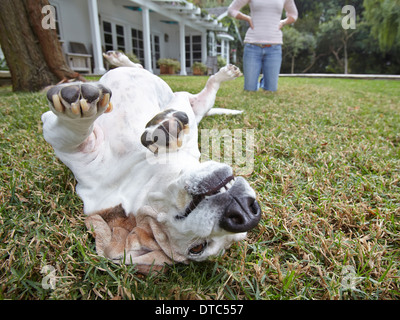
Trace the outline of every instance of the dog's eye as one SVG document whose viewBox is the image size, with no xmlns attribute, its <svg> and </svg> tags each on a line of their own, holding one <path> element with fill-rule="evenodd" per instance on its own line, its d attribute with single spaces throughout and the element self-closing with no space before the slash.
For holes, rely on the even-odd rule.
<svg viewBox="0 0 400 320">
<path fill-rule="evenodd" d="M 203 242 L 205 243 L 202 243 L 191 248 L 189 251 L 190 254 L 195 254 L 195 255 L 199 254 L 203 252 L 207 245 L 207 242 Z"/>
</svg>

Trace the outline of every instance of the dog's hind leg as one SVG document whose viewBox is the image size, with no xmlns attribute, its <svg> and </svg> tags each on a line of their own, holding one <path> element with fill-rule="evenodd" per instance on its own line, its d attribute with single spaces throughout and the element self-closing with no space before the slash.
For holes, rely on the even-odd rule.
<svg viewBox="0 0 400 320">
<path fill-rule="evenodd" d="M 72 153 L 78 151 L 88 152 L 91 147 L 96 141 L 96 129 L 94 135 L 94 122 L 102 113 L 112 111 L 112 105 L 110 101 L 111 95 L 111 91 L 104 86 L 98 83 L 87 84 L 85 83 L 73 83 L 54 86 L 47 93 L 47 98 L 49 102 L 49 107 L 52 112 L 48 112 L 42 115 L 44 137 L 53 147 L 57 151 Z M 101 132 L 97 132 L 98 137 Z"/>
<path fill-rule="evenodd" d="M 144 67 L 140 64 L 132 62 L 126 55 L 121 52 L 117 51 L 108 51 L 105 53 L 103 53 L 103 57 L 112 65 L 116 66 L 117 67 L 129 67 L 138 68 L 142 68 Z"/>
<path fill-rule="evenodd" d="M 219 70 L 216 74 L 211 76 L 208 80 L 206 84 L 204 89 L 199 93 L 194 95 L 190 95 L 189 99 L 193 109 L 198 124 L 205 115 L 218 114 L 236 114 L 241 113 L 241 111 L 235 110 L 223 109 L 219 108 L 214 113 L 211 109 L 214 104 L 217 92 L 222 82 L 235 79 L 241 75 L 240 69 L 233 65 L 229 64 Z"/>
</svg>

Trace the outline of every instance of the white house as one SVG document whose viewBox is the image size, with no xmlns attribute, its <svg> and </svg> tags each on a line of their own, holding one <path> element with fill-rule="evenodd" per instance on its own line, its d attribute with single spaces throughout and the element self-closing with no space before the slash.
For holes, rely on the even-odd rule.
<svg viewBox="0 0 400 320">
<path fill-rule="evenodd" d="M 170 58 L 177 59 L 181 64 L 181 74 L 186 75 L 194 61 L 206 63 L 207 57 L 216 55 L 215 44 L 219 36 L 224 47 L 220 54 L 229 62 L 229 41 L 234 38 L 224 33 L 227 29 L 215 19 L 191 3 L 183 0 L 50 0 L 50 4 L 56 9 L 56 21 L 57 31 L 65 53 L 76 52 L 76 44 L 86 48 L 88 60 L 92 61 L 91 71 L 96 74 L 101 74 L 106 71 L 103 62 L 102 53 L 109 50 L 118 50 L 128 53 L 134 53 L 146 69 L 157 74 L 159 70 L 156 61 L 160 58 Z M 81 49 L 78 54 L 83 54 Z"/>
</svg>

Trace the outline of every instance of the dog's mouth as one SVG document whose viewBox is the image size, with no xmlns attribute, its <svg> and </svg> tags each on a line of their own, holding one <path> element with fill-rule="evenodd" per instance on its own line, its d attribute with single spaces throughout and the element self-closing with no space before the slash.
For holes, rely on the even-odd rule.
<svg viewBox="0 0 400 320">
<path fill-rule="evenodd" d="M 187 207 L 183 215 L 177 215 L 175 218 L 179 220 L 185 218 L 190 215 L 189 214 L 197 208 L 197 207 L 205 198 L 209 197 L 226 192 L 232 187 L 235 182 L 235 179 L 233 175 L 230 175 L 222 180 L 216 185 L 210 188 L 205 193 L 193 195 L 193 199 Z"/>
<path fill-rule="evenodd" d="M 185 219 L 194 211 L 195 217 L 201 218 L 202 210 L 206 210 L 206 212 L 212 212 L 214 221 L 214 226 L 230 233 L 237 233 L 246 232 L 256 226 L 260 220 L 261 216 L 261 209 L 256 200 L 255 193 L 245 179 L 241 177 L 235 179 L 231 168 L 227 166 L 221 165 L 220 167 L 213 170 L 208 167 L 195 175 L 188 177 L 184 177 L 185 181 L 185 188 L 192 197 L 192 200 L 182 213 L 175 216 L 177 220 Z"/>
</svg>

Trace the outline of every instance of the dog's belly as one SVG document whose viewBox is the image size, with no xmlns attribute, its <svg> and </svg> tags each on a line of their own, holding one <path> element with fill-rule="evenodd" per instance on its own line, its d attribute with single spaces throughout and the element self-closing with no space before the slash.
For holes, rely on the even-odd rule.
<svg viewBox="0 0 400 320">
<path fill-rule="evenodd" d="M 173 170 L 167 170 L 161 165 L 155 164 L 151 165 L 144 159 L 132 154 L 130 159 L 127 157 L 120 158 L 112 167 L 105 170 L 100 166 L 97 167 L 97 175 L 95 171 L 91 172 L 87 171 L 82 180 L 77 177 L 78 183 L 76 187 L 76 192 L 84 202 L 84 213 L 89 214 L 104 209 L 112 208 L 121 204 L 127 214 L 135 214 L 140 207 L 149 203 L 148 197 L 153 192 L 164 192 L 169 182 L 177 177 L 180 172 Z"/>
<path fill-rule="evenodd" d="M 127 67 L 113 70 L 105 74 L 99 81 L 112 90 L 112 96 L 111 100 L 114 106 L 114 110 L 108 114 L 104 114 L 97 119 L 96 123 L 102 130 L 104 134 L 111 143 L 110 147 L 114 149 L 117 154 L 121 154 L 125 151 L 140 151 L 143 147 L 140 142 L 140 137 L 144 130 L 147 122 L 155 115 L 164 109 L 175 96 L 169 86 L 160 78 L 143 69 L 128 68 Z"/>
<path fill-rule="evenodd" d="M 121 204 L 127 212 L 135 212 L 137 208 L 147 203 L 147 197 L 150 191 L 162 191 L 167 183 L 179 173 L 181 167 L 188 163 L 186 153 L 199 156 L 197 145 L 197 132 L 195 132 L 193 141 L 186 142 L 185 150 L 181 150 L 180 155 L 172 165 L 149 161 L 149 152 L 141 143 L 140 138 L 149 120 L 161 111 L 167 108 L 173 108 L 188 113 L 191 122 L 195 124 L 195 118 L 188 99 L 186 95 L 175 95 L 170 88 L 163 80 L 143 69 L 127 68 L 119 68 L 109 72 L 101 78 L 100 82 L 113 91 L 111 101 L 115 107 L 112 112 L 102 115 L 94 122 L 94 132 L 81 147 L 80 151 L 74 155 L 69 155 L 67 160 L 62 159 L 72 170 L 78 182 L 76 190 L 84 203 L 84 212 L 88 214 Z M 94 147 L 89 153 L 85 149 L 86 144 L 89 148 Z"/>
</svg>

